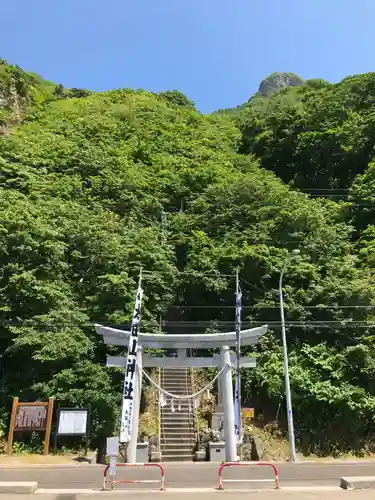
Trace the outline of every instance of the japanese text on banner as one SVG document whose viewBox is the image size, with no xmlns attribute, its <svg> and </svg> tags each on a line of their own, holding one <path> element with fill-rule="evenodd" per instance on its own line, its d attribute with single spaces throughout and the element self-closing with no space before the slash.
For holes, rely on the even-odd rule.
<svg viewBox="0 0 375 500">
<path fill-rule="evenodd" d="M 124 380 L 123 396 L 121 420 L 120 431 L 120 442 L 123 443 L 129 442 L 131 438 L 133 413 L 133 403 L 135 383 L 135 377 L 137 366 L 137 357 L 138 337 L 141 312 L 141 306 L 143 291 L 139 283 L 133 315 L 131 330 L 130 334 L 128 352 Z"/>
</svg>

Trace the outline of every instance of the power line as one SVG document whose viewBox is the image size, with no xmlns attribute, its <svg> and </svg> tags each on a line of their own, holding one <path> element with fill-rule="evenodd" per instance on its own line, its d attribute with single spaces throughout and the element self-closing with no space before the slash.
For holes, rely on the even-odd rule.
<svg viewBox="0 0 375 500">
<path fill-rule="evenodd" d="M 344 308 L 361 309 L 375 309 L 375 305 L 331 305 L 311 306 L 307 306 L 299 305 L 303 309 L 308 309 L 331 310 Z M 169 306 L 170 309 L 234 309 L 236 305 L 175 305 L 173 306 Z M 279 309 L 279 305 L 269 306 L 266 305 L 262 306 L 255 305 L 253 306 L 242 306 L 242 309 Z"/>
<path fill-rule="evenodd" d="M 41 322 L 29 320 L 19 321 L 0 321 L 0 326 L 35 327 L 49 327 L 53 328 L 62 327 L 93 327 L 99 323 L 103 326 L 107 326 L 115 328 L 125 328 L 129 321 L 118 323 L 97 320 L 95 323 L 91 322 Z M 351 321 L 347 319 L 339 320 L 332 320 L 322 321 L 318 319 L 306 321 L 286 321 L 290 326 L 308 326 L 315 325 L 315 323 L 336 324 L 343 327 L 360 325 L 375 326 L 375 321 L 361 320 L 355 320 Z M 229 325 L 234 325 L 234 320 L 221 320 L 212 319 L 208 320 L 185 320 L 172 321 L 166 320 L 162 321 L 163 325 L 180 326 L 202 326 Z M 279 325 L 281 321 L 275 320 L 270 321 L 252 320 L 243 320 L 241 324 L 255 327 L 260 326 L 266 323 L 269 325 Z M 153 327 L 159 327 L 155 322 L 144 319 L 143 324 L 147 324 Z"/>
</svg>

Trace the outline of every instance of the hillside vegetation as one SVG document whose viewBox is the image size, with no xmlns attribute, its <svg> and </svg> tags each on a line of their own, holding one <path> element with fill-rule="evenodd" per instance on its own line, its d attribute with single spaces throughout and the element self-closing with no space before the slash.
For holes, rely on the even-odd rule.
<svg viewBox="0 0 375 500">
<path fill-rule="evenodd" d="M 257 96 L 237 109 L 205 116 L 198 112 L 191 101 L 175 90 L 159 94 L 125 89 L 94 93 L 79 89 L 63 89 L 21 72 L 27 88 L 43 98 L 29 98 L 16 120 L 10 101 L 4 106 L 7 131 L 0 138 L 0 339 L 2 356 L 0 368 L 0 405 L 3 427 L 7 423 L 10 395 L 17 395 L 22 400 L 54 396 L 61 405 L 91 405 L 93 409 L 93 435 L 96 442 L 111 433 L 118 420 L 122 372 L 104 367 L 106 350 L 93 330 L 93 323 L 128 326 L 140 266 L 145 272 L 145 295 L 142 331 L 195 332 L 233 330 L 235 281 L 231 275 L 239 267 L 243 294 L 243 328 L 269 323 L 270 331 L 257 348 L 258 369 L 244 375 L 244 403 L 253 406 L 266 422 L 274 419 L 283 400 L 283 375 L 277 288 L 280 269 L 290 251 L 299 247 L 302 255 L 291 263 L 285 278 L 291 379 L 298 446 L 302 452 L 323 454 L 353 451 L 362 454 L 373 450 L 375 425 L 374 267 L 375 255 L 373 140 L 375 74 L 352 77 L 335 86 L 319 80 L 276 92 L 269 97 Z M 285 429 L 285 410 L 280 411 L 280 425 Z M 6 74 L 14 70 L 3 62 Z M 13 88 L 13 76 L 6 87 Z"/>
</svg>

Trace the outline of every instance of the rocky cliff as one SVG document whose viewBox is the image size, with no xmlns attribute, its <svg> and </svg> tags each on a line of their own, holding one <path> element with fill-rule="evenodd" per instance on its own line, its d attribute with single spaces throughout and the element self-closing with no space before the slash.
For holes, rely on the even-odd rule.
<svg viewBox="0 0 375 500">
<path fill-rule="evenodd" d="M 270 75 L 261 82 L 259 86 L 258 92 L 260 96 L 266 97 L 270 97 L 274 93 L 286 87 L 295 86 L 299 86 L 304 84 L 304 80 L 300 77 L 294 73 L 282 72 L 275 72 Z"/>
</svg>

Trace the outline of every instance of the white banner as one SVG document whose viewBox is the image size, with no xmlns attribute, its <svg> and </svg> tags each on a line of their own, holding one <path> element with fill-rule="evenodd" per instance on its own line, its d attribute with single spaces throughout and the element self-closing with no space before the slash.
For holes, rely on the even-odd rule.
<svg viewBox="0 0 375 500">
<path fill-rule="evenodd" d="M 120 443 L 125 443 L 130 441 L 132 431 L 133 405 L 135 385 L 135 377 L 137 366 L 137 353 L 139 328 L 141 313 L 141 305 L 143 293 L 140 280 L 137 292 L 136 300 L 133 314 L 132 325 L 129 339 L 129 343 L 124 380 L 123 395 L 122 410 L 120 428 Z"/>
<path fill-rule="evenodd" d="M 235 382 L 235 397 L 234 406 L 235 428 L 235 433 L 237 442 L 241 441 L 240 440 L 241 434 L 241 425 L 240 390 L 241 390 L 240 385 L 239 361 L 240 359 L 240 343 L 241 321 L 242 295 L 241 291 L 236 294 L 236 310 L 235 314 L 236 326 L 236 354 L 237 362 Z"/>
</svg>

